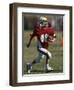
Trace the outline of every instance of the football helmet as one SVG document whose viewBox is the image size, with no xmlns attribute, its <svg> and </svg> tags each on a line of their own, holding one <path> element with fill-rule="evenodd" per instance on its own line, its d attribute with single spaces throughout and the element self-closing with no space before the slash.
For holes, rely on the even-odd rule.
<svg viewBox="0 0 74 90">
<path fill-rule="evenodd" d="M 46 17 L 42 16 L 41 16 L 39 20 L 40 22 L 40 26 L 47 26 L 48 25 L 48 21 Z"/>
</svg>

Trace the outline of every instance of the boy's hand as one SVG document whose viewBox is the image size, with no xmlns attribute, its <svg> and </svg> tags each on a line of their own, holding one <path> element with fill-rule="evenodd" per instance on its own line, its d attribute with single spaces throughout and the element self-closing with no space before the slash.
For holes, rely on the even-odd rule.
<svg viewBox="0 0 74 90">
<path fill-rule="evenodd" d="M 27 48 L 29 48 L 30 44 L 29 42 L 27 45 Z"/>
</svg>

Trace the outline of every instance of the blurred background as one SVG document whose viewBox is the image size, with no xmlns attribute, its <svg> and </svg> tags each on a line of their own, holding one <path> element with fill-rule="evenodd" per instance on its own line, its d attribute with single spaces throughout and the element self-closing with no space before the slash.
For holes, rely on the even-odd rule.
<svg viewBox="0 0 74 90">
<path fill-rule="evenodd" d="M 41 14 L 43 15 L 31 14 L 23 14 L 24 18 L 24 30 L 31 30 L 32 29 L 33 31 L 34 26 L 37 22 L 40 16 L 44 16 L 47 17 L 48 21 L 55 30 L 62 31 L 63 29 L 63 15 L 54 15 L 48 14 L 50 15 L 45 15 Z"/>
</svg>

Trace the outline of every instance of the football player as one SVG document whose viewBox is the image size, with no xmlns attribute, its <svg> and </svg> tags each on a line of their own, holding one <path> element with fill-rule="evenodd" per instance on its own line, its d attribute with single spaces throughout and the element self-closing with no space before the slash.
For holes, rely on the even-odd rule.
<svg viewBox="0 0 74 90">
<path fill-rule="evenodd" d="M 53 68 L 49 66 L 49 61 L 52 57 L 51 51 L 50 53 L 48 50 L 49 42 L 54 42 L 56 37 L 55 31 L 50 27 L 52 25 L 48 24 L 48 22 L 47 18 L 42 16 L 43 17 L 40 17 L 39 21 L 39 25 L 38 25 L 35 27 L 33 32 L 30 37 L 29 41 L 27 45 L 27 47 L 28 49 L 30 45 L 33 38 L 36 37 L 37 39 L 37 49 L 39 53 L 37 58 L 34 59 L 32 63 L 27 63 L 27 69 L 28 73 L 30 73 L 32 69 L 32 65 L 35 64 L 40 63 L 40 60 L 45 57 L 43 56 L 46 56 L 46 61 L 45 68 L 46 72 L 50 70 L 53 70 Z"/>
</svg>

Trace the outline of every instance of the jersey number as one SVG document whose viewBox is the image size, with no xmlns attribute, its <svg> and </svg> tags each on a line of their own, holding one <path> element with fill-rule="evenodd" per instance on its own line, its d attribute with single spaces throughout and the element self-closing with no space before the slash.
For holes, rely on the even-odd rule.
<svg viewBox="0 0 74 90">
<path fill-rule="evenodd" d="M 48 40 L 48 34 L 42 34 L 40 38 L 41 42 L 47 42 Z"/>
</svg>

